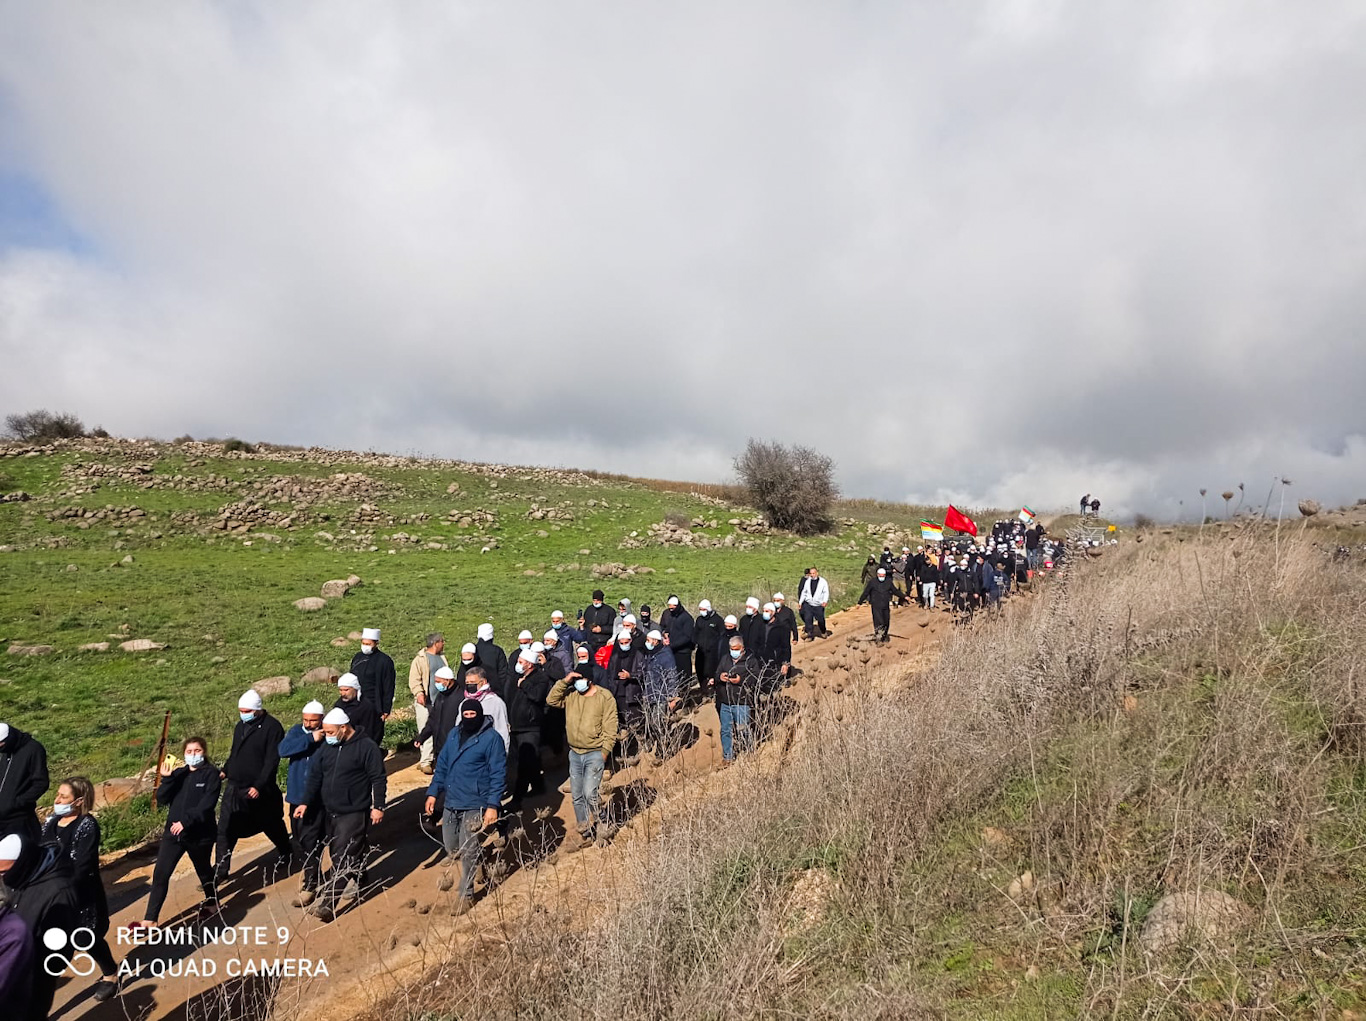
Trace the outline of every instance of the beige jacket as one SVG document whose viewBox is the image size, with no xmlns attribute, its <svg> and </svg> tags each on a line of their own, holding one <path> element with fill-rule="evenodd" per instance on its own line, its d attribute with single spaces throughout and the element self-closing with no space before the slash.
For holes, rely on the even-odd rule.
<svg viewBox="0 0 1366 1021">
<path fill-rule="evenodd" d="M 425 648 L 417 653 L 410 666 L 408 682 L 411 692 L 415 698 L 420 693 L 425 695 L 429 693 L 431 679 L 429 673 L 428 657 Z M 443 665 L 449 665 L 444 654 L 439 657 Z"/>
</svg>

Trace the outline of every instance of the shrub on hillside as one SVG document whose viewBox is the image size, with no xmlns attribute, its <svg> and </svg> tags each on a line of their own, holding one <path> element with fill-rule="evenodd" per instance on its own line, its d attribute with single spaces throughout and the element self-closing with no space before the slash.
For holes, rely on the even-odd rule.
<svg viewBox="0 0 1366 1021">
<path fill-rule="evenodd" d="M 110 434 L 102 426 L 96 426 L 89 434 L 92 438 L 106 439 L 110 438 Z"/>
<path fill-rule="evenodd" d="M 744 452 L 734 462 L 735 472 L 754 506 L 762 512 L 770 525 L 805 535 L 828 530 L 832 524 L 831 506 L 839 493 L 833 479 L 834 464 L 832 459 L 810 448 L 763 442 L 750 438 Z"/>
<path fill-rule="evenodd" d="M 1140 529 L 1150 529 L 1155 526 L 1155 522 L 1149 515 L 1139 513 L 1135 516 L 1134 523 L 1135 528 Z"/>
<path fill-rule="evenodd" d="M 225 452 L 230 452 L 239 451 L 245 453 L 254 453 L 255 449 L 251 444 L 234 437 L 226 440 L 223 444 L 223 448 Z"/>
<path fill-rule="evenodd" d="M 5 431 L 8 436 L 27 442 L 58 439 L 79 438 L 85 435 L 83 424 L 76 416 L 67 413 L 55 414 L 43 409 L 26 413 L 7 415 L 5 421 Z"/>
<path fill-rule="evenodd" d="M 691 518 L 684 512 L 676 508 L 669 508 L 664 515 L 664 521 L 671 525 L 679 527 L 688 527 L 691 523 Z"/>
</svg>

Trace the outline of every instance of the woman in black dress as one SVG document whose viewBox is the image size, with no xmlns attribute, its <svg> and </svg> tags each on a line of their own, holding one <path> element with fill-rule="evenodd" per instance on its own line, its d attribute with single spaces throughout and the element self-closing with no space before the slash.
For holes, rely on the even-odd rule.
<svg viewBox="0 0 1366 1021">
<path fill-rule="evenodd" d="M 72 863 L 80 927 L 91 929 L 95 938 L 88 952 L 98 966 L 102 977 L 95 987 L 94 1000 L 104 1002 L 118 991 L 117 968 L 106 937 L 110 926 L 108 903 L 99 870 L 100 828 L 98 821 L 91 813 L 94 799 L 94 786 L 86 777 L 72 777 L 60 783 L 51 814 L 45 822 L 41 838 L 44 843 L 56 843 Z"/>
</svg>

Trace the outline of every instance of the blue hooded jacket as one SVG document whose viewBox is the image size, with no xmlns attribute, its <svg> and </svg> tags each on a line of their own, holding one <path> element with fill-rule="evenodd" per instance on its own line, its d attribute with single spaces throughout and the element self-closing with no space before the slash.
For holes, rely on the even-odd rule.
<svg viewBox="0 0 1366 1021">
<path fill-rule="evenodd" d="M 492 719 L 485 714 L 480 730 L 472 737 L 466 737 L 458 726 L 452 730 L 440 752 L 427 794 L 438 798 L 444 791 L 446 808 L 454 810 L 495 809 L 501 805 L 506 778 L 506 751 L 502 738 L 494 728 Z"/>
<path fill-rule="evenodd" d="M 278 750 L 280 757 L 288 759 L 285 799 L 292 805 L 304 804 L 308 778 L 313 755 L 324 742 L 314 740 L 312 734 L 304 729 L 303 724 L 299 723 L 293 726 L 279 743 Z"/>
</svg>

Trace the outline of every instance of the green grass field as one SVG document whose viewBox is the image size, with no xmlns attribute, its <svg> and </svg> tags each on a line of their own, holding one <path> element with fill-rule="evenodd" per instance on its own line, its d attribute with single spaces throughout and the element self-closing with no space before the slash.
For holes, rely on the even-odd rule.
<svg viewBox="0 0 1366 1021">
<path fill-rule="evenodd" d="M 739 608 L 746 596 L 784 590 L 794 601 L 801 571 L 815 562 L 832 582 L 832 603 L 843 606 L 857 597 L 860 563 L 885 540 L 868 526 L 890 523 L 914 535 L 919 518 L 944 510 L 851 500 L 836 532 L 811 539 L 743 533 L 728 522 L 754 513 L 664 485 L 538 469 L 520 470 L 369 455 L 273 450 L 247 456 L 211 444 L 148 445 L 126 441 L 76 441 L 29 456 L 0 446 L 0 492 L 27 492 L 31 500 L 0 504 L 0 637 L 10 643 L 52 645 L 57 651 L 41 656 L 6 655 L 0 663 L 0 717 L 36 734 L 48 748 L 53 778 L 78 771 L 98 780 L 134 774 L 152 764 L 165 710 L 172 712 L 172 737 L 199 732 L 223 752 L 235 718 L 235 697 L 258 679 L 287 674 L 296 690 L 268 700 L 268 708 L 287 722 L 312 696 L 331 700 L 330 689 L 297 685 L 312 666 L 345 667 L 357 647 L 333 648 L 331 641 L 366 626 L 378 626 L 399 669 L 400 703 L 408 664 L 428 631 L 441 629 L 456 648 L 488 620 L 506 649 L 523 626 L 540 635 L 556 607 L 572 618 L 600 585 L 611 603 L 624 595 L 661 613 L 668 595 L 677 593 L 690 608 L 706 596 L 724 613 Z M 734 534 L 737 546 L 706 549 L 648 541 L 636 548 L 619 548 L 666 517 L 718 523 L 695 531 L 718 540 Z M 211 526 L 219 508 L 254 498 L 277 515 L 295 513 L 293 528 L 264 524 L 234 535 Z M 293 600 L 318 595 L 323 582 L 355 573 L 364 583 L 317 613 L 295 610 Z M 145 514 L 136 520 L 48 519 L 50 513 L 73 506 L 83 511 L 137 507 Z M 363 496 L 328 494 L 326 483 L 339 472 L 364 474 Z M 266 489 L 279 476 L 305 488 L 306 510 Z M 590 568 L 609 562 L 651 570 L 626 578 L 596 578 Z M 118 650 L 120 641 L 146 637 L 167 648 L 135 655 Z M 461 526 L 447 517 L 451 510 L 490 512 L 494 521 Z M 573 516 L 573 521 L 532 519 L 533 505 Z M 363 502 L 382 520 L 364 523 L 353 520 Z M 79 652 L 80 645 L 108 641 L 111 652 Z M 118 474 L 136 464 L 152 469 L 131 478 Z"/>
</svg>

